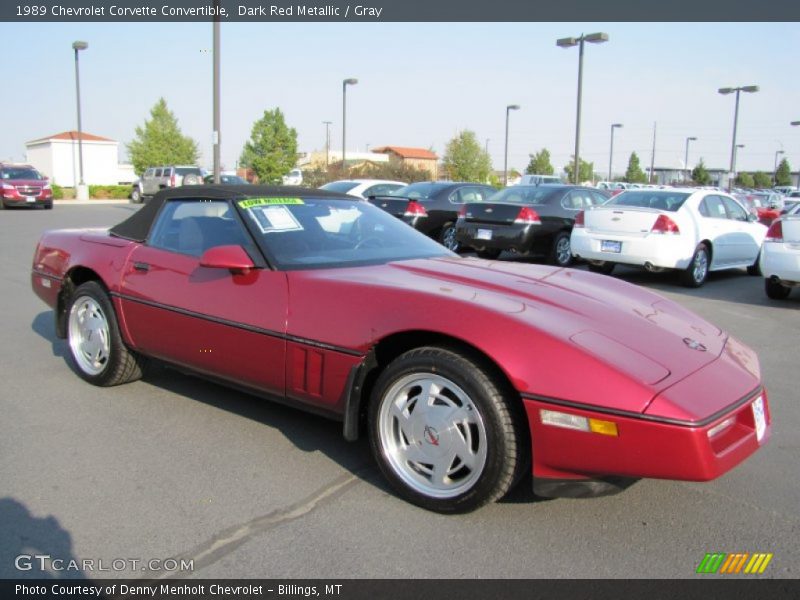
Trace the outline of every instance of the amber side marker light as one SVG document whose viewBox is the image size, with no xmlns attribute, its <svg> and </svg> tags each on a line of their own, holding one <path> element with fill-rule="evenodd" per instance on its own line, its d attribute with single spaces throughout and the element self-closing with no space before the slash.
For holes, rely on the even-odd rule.
<svg viewBox="0 0 800 600">
<path fill-rule="evenodd" d="M 614 422 L 591 418 L 588 418 L 561 412 L 544 409 L 540 409 L 540 416 L 543 424 L 570 429 L 600 434 L 615 437 L 619 435 L 617 426 Z"/>
</svg>

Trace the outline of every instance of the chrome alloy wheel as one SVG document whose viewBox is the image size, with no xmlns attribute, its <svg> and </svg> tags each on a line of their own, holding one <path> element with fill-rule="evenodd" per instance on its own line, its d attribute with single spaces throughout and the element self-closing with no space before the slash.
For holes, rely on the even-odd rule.
<svg viewBox="0 0 800 600">
<path fill-rule="evenodd" d="M 695 283 L 701 283 L 706 279 L 708 271 L 708 255 L 706 251 L 701 248 L 696 253 L 692 263 L 692 275 Z"/>
<path fill-rule="evenodd" d="M 79 368 L 89 375 L 97 375 L 105 369 L 108 364 L 110 353 L 110 345 L 109 322 L 100 305 L 92 298 L 88 296 L 80 296 L 72 305 L 69 316 L 68 327 L 68 341 L 73 356 Z"/>
<path fill-rule="evenodd" d="M 459 249 L 459 243 L 456 238 L 456 229 L 454 225 L 451 225 L 446 228 L 442 237 L 442 244 L 448 249 L 455 252 Z"/>
<path fill-rule="evenodd" d="M 449 379 L 432 373 L 412 373 L 397 380 L 384 395 L 379 410 L 380 443 L 387 461 L 397 476 L 414 491 L 435 498 L 452 498 L 469 490 L 481 478 L 487 459 L 487 434 L 483 418 L 467 394 Z"/>
<path fill-rule="evenodd" d="M 557 242 L 555 250 L 556 261 L 560 265 L 568 265 L 571 260 L 571 253 L 570 238 L 567 236 L 561 236 Z"/>
</svg>

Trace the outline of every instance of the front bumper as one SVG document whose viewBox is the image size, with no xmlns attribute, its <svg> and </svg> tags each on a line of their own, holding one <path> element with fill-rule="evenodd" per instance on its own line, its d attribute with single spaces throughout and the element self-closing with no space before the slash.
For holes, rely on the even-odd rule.
<svg viewBox="0 0 800 600">
<path fill-rule="evenodd" d="M 2 200 L 4 206 L 11 207 L 34 206 L 52 206 L 53 202 L 52 196 L 44 197 L 38 196 L 40 197 L 29 197 L 13 198 L 3 197 Z"/>
<path fill-rule="evenodd" d="M 734 468 L 766 443 L 771 433 L 771 417 L 765 390 L 760 387 L 709 420 L 696 423 L 616 411 L 612 413 L 544 398 L 522 397 L 531 432 L 534 476 L 549 479 L 595 479 L 613 476 L 698 481 L 712 480 Z M 617 437 L 542 424 L 541 410 L 557 411 L 580 417 L 615 422 L 618 432 Z M 758 398 L 762 399 L 766 426 L 761 439 L 757 439 L 754 405 Z M 708 433 L 730 419 L 730 424 L 714 435 Z"/>
</svg>

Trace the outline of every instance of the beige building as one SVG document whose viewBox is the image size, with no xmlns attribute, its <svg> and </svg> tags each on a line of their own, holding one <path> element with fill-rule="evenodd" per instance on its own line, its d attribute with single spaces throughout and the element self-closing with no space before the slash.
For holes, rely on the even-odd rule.
<svg viewBox="0 0 800 600">
<path fill-rule="evenodd" d="M 430 172 L 432 181 L 438 179 L 438 156 L 433 152 L 428 149 L 393 146 L 387 146 L 373 149 L 371 152 L 388 155 L 390 161 L 396 161 Z"/>
</svg>

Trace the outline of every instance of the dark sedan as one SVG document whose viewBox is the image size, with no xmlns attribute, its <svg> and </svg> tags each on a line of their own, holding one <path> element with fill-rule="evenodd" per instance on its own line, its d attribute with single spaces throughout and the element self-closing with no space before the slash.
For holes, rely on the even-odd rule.
<svg viewBox="0 0 800 600">
<path fill-rule="evenodd" d="M 556 266 L 569 266 L 572 261 L 570 245 L 570 235 L 577 213 L 590 206 L 604 203 L 609 197 L 597 189 L 565 185 L 545 185 L 535 186 L 512 186 L 498 192 L 485 201 L 472 202 L 463 206 L 456 225 L 456 241 L 464 247 L 473 248 L 482 258 L 496 258 L 505 250 L 524 256 L 546 257 Z"/>
<path fill-rule="evenodd" d="M 439 242 L 452 251 L 459 251 L 459 246 L 455 234 L 455 227 L 460 208 L 469 202 L 483 202 L 496 192 L 496 189 L 488 185 L 472 183 L 436 182 L 417 182 L 396 190 L 389 196 L 380 196 L 368 199 L 370 203 L 403 220 L 411 226 Z"/>
</svg>

